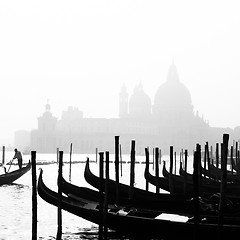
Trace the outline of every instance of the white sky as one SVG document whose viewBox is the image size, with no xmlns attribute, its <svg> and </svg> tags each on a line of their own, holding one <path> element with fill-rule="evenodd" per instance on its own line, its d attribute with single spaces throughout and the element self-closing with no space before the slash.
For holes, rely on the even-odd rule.
<svg viewBox="0 0 240 240">
<path fill-rule="evenodd" d="M 0 102 L 1 117 L 0 132 L 0 144 L 13 144 L 14 131 L 22 129 L 30 130 L 37 128 L 37 117 L 41 116 L 44 110 L 47 99 L 50 99 L 52 113 L 60 119 L 62 111 L 66 110 L 68 106 L 73 106 L 83 110 L 86 117 L 118 117 L 118 96 L 121 86 L 125 83 L 130 95 L 141 80 L 145 91 L 152 100 L 158 88 L 166 79 L 168 69 L 173 60 L 177 67 L 181 81 L 187 86 L 191 93 L 194 108 L 208 120 L 211 126 L 222 127 L 234 127 L 240 125 L 239 99 L 240 63 L 240 0 L 232 1 L 210 1 L 177 0 L 157 1 L 147 0 L 107 1 L 95 0 L 77 1 L 44 0 L 38 1 L 28 0 L 1 0 L 0 5 L 0 81 L 1 85 Z"/>
</svg>

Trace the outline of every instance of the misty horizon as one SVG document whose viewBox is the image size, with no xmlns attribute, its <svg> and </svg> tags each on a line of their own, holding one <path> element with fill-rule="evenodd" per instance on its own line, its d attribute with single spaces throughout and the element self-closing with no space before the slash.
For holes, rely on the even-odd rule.
<svg viewBox="0 0 240 240">
<path fill-rule="evenodd" d="M 156 91 L 166 80 L 168 68 L 173 61 L 177 67 L 180 80 L 190 91 L 195 112 L 198 111 L 208 121 L 210 126 L 234 128 L 240 125 L 240 116 L 238 112 L 238 82 L 240 78 L 240 50 L 239 46 L 240 34 L 237 30 L 240 22 L 238 1 L 223 2 L 215 1 L 197 3 L 189 1 L 170 1 L 166 2 L 152 1 L 97 1 L 85 2 L 73 1 L 69 3 L 62 1 L 42 1 L 38 3 L 26 1 L 0 2 L 0 16 L 2 37 L 0 41 L 1 54 L 0 59 L 0 77 L 2 85 L 2 90 L 0 100 L 2 115 L 0 129 L 0 143 L 5 145 L 13 144 L 14 132 L 23 129 L 30 131 L 37 128 L 37 118 L 42 115 L 48 98 L 53 112 L 57 118 L 61 118 L 62 112 L 70 106 L 76 107 L 83 112 L 85 117 L 98 117 L 109 118 L 118 116 L 118 96 L 123 83 L 127 88 L 129 94 L 133 93 L 136 86 L 141 81 L 145 92 L 153 102 Z"/>
</svg>

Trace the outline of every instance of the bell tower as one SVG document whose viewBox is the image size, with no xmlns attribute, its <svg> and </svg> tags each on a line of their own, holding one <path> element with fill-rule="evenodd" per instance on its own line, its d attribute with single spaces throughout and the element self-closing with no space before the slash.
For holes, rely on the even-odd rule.
<svg viewBox="0 0 240 240">
<path fill-rule="evenodd" d="M 45 106 L 45 111 L 42 116 L 38 118 L 38 128 L 39 130 L 44 132 L 55 131 L 57 122 L 57 118 L 52 115 L 51 111 L 51 107 L 48 100 L 46 105 Z"/>
</svg>

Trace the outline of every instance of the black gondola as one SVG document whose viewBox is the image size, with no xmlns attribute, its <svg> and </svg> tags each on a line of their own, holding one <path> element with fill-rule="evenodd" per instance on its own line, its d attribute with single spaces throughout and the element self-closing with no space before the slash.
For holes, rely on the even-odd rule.
<svg viewBox="0 0 240 240">
<path fill-rule="evenodd" d="M 157 238 L 161 238 L 166 240 L 175 239 L 182 237 L 185 239 L 192 239 L 197 235 L 201 239 L 211 239 L 216 236 L 220 239 L 232 238 L 240 233 L 240 227 L 237 223 L 231 224 L 225 222 L 220 228 L 216 220 L 210 220 L 210 222 L 206 219 L 202 221 L 201 220 L 197 226 L 188 218 L 184 216 L 184 221 L 170 220 L 164 220 L 160 218 L 167 213 L 156 211 L 138 211 L 138 209 L 123 209 L 115 206 L 112 208 L 108 208 L 106 215 L 106 223 L 108 228 L 119 232 L 124 235 L 144 239 Z M 63 196 L 62 201 L 62 208 L 67 211 L 73 214 L 83 218 L 96 224 L 99 224 L 103 217 L 100 212 L 98 203 L 89 202 L 88 200 L 84 201 L 77 201 Z M 42 178 L 42 171 L 41 169 L 38 182 L 38 193 L 40 197 L 50 204 L 57 206 L 58 202 L 58 193 L 55 192 L 46 187 Z"/>
<path fill-rule="evenodd" d="M 29 160 L 29 163 L 24 167 L 23 167 L 20 169 L 7 173 L 0 175 L 0 186 L 7 184 L 11 184 L 22 176 L 26 173 L 31 169 L 31 164 Z"/>
</svg>

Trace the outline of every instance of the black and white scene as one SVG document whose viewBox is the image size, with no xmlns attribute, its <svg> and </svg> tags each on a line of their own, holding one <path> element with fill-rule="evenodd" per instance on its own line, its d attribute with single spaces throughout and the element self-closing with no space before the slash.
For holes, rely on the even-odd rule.
<svg viewBox="0 0 240 240">
<path fill-rule="evenodd" d="M 187 239 L 191 240 L 232 239 L 240 234 L 240 115 L 239 111 L 240 67 L 240 2 L 236 0 L 183 1 L 112 0 L 71 1 L 57 0 L 30 1 L 4 0 L 0 2 L 0 81 L 1 85 L 0 104 L 1 117 L 0 126 L 0 240 L 61 240 L 92 240 L 96 239 L 123 240 L 166 240 Z"/>
</svg>

